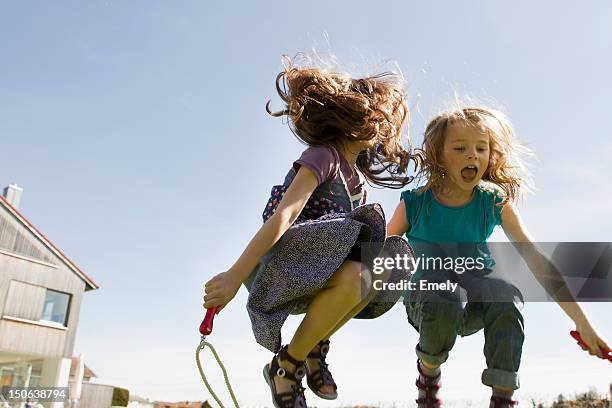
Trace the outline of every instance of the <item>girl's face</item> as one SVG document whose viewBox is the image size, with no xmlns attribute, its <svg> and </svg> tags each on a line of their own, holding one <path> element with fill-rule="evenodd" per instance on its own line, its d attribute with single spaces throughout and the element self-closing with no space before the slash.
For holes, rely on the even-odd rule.
<svg viewBox="0 0 612 408">
<path fill-rule="evenodd" d="M 488 166 L 490 154 L 489 137 L 488 133 L 476 126 L 462 123 L 449 123 L 445 132 L 442 156 L 442 163 L 446 170 L 447 187 L 454 187 L 462 190 L 471 192 L 480 181 Z"/>
</svg>

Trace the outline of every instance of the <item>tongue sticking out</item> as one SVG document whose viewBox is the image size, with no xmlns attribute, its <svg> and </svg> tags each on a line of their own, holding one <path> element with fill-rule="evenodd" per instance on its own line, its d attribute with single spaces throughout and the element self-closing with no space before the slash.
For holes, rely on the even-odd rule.
<svg viewBox="0 0 612 408">
<path fill-rule="evenodd" d="M 465 168 L 461 170 L 461 174 L 464 180 L 468 182 L 471 182 L 475 178 L 477 173 L 476 169 L 472 168 Z"/>
</svg>

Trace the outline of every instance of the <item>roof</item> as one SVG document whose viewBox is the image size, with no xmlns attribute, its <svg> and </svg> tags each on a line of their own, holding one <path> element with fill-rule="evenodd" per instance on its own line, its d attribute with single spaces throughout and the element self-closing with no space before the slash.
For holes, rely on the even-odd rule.
<svg viewBox="0 0 612 408">
<path fill-rule="evenodd" d="M 76 375 L 76 371 L 78 366 L 78 357 L 72 357 L 71 362 L 70 373 L 69 375 L 74 377 Z M 84 365 L 84 371 L 83 376 L 84 378 L 88 378 L 97 377 L 93 371 L 85 364 Z"/>
<path fill-rule="evenodd" d="M 31 232 L 52 252 L 57 256 L 74 272 L 86 282 L 86 290 L 98 289 L 100 286 L 87 275 L 73 262 L 65 255 L 48 239 L 24 216 L 8 202 L 2 194 L 0 194 L 0 205 L 4 206 L 7 210 Z"/>
</svg>

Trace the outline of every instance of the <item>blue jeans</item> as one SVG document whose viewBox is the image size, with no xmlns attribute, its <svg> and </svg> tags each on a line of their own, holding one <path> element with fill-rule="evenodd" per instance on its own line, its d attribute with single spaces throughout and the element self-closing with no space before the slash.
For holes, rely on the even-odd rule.
<svg viewBox="0 0 612 408">
<path fill-rule="evenodd" d="M 408 292 L 405 302 L 409 322 L 416 328 L 420 335 L 416 349 L 417 357 L 431 364 L 440 365 L 446 361 L 458 335 L 465 336 L 472 334 L 484 328 L 485 342 L 484 351 L 487 367 L 482 374 L 482 381 L 484 385 L 516 389 L 520 386 L 518 373 L 524 338 L 524 322 L 521 312 L 523 301 L 520 291 L 505 280 L 496 276 L 493 270 L 487 269 L 482 271 L 459 274 L 452 271 L 421 271 L 413 279 L 416 283 L 417 288 Z M 448 290 L 419 290 L 418 279 L 430 282 L 444 282 L 448 280 L 459 284 L 455 291 Z M 467 299 L 461 295 L 460 287 L 464 289 L 467 295 Z"/>
</svg>

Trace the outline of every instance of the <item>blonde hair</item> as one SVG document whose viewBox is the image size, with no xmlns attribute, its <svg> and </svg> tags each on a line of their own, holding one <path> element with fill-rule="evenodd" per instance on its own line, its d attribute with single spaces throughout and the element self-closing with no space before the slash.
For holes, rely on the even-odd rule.
<svg viewBox="0 0 612 408">
<path fill-rule="evenodd" d="M 360 153 L 356 165 L 368 181 L 373 184 L 386 187 L 400 188 L 412 181 L 413 177 L 404 176 L 410 161 L 415 161 L 415 157 L 401 144 L 409 111 L 406 101 L 401 74 L 385 72 L 363 78 L 353 78 L 343 73 L 331 72 L 316 66 L 297 66 L 296 60 L 286 57 L 284 70 L 277 75 L 276 82 L 277 91 L 285 106 L 284 110 L 272 112 L 267 101 L 266 111 L 273 116 L 288 116 L 291 130 L 299 140 L 310 146 L 327 145 L 340 148 L 345 142 L 375 140 L 374 146 Z"/>
<path fill-rule="evenodd" d="M 425 130 L 422 148 L 416 150 L 421 165 L 416 177 L 419 181 L 426 180 L 422 191 L 440 188 L 446 171 L 442 163 L 442 155 L 446 131 L 449 125 L 458 123 L 476 127 L 485 133 L 489 135 L 489 144 L 490 154 L 488 166 L 481 179 L 500 188 L 503 194 L 503 200 L 500 205 L 510 202 L 515 202 L 522 193 L 532 191 L 533 185 L 531 178 L 523 160 L 523 156 L 533 154 L 532 150 L 523 145 L 517 140 L 509 119 L 500 111 L 485 107 L 470 107 L 468 108 L 457 108 L 446 111 L 438 115 L 430 121 Z"/>
</svg>

